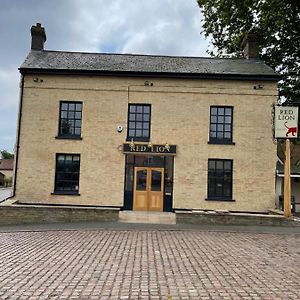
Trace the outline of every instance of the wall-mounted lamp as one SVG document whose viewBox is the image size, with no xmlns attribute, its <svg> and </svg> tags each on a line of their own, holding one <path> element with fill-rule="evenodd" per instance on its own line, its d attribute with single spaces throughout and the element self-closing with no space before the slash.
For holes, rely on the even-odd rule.
<svg viewBox="0 0 300 300">
<path fill-rule="evenodd" d="M 259 85 L 254 85 L 253 89 L 256 89 L 254 90 L 259 89 L 263 89 L 264 87 L 264 85 L 258 84 Z"/>
</svg>

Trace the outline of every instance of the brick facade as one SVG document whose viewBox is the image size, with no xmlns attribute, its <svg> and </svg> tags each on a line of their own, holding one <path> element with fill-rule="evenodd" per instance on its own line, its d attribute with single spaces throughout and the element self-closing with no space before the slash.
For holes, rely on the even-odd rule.
<svg viewBox="0 0 300 300">
<path fill-rule="evenodd" d="M 174 160 L 173 208 L 182 209 L 223 209 L 235 211 L 265 211 L 275 206 L 274 186 L 275 182 L 276 147 L 272 140 L 271 109 L 277 97 L 276 82 L 270 81 L 189 79 L 132 77 L 26 74 L 24 78 L 24 86 L 22 116 L 20 128 L 19 153 L 15 199 L 25 203 L 80 204 L 107 206 L 123 206 L 125 156 L 122 151 L 122 145 L 126 140 L 128 104 L 133 103 L 151 104 L 151 143 L 156 144 L 168 144 L 177 145 L 177 153 Z M 233 159 L 233 201 L 207 201 L 207 168 L 208 158 Z M 81 155 L 80 167 L 79 196 L 54 195 L 55 161 L 56 153 L 72 153 Z M 208 145 L 210 105 L 233 106 L 233 145 Z M 59 104 L 61 100 L 76 101 L 83 101 L 81 140 L 57 139 L 59 118 Z M 118 125 L 125 127 L 121 134 L 117 130 Z M 150 81 L 154 86 L 144 86 L 146 80 Z M 258 84 L 263 85 L 263 89 L 253 89 Z"/>
</svg>

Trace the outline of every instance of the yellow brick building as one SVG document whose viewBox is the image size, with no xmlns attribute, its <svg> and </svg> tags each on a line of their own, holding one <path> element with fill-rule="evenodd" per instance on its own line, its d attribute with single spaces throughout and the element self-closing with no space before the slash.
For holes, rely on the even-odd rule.
<svg viewBox="0 0 300 300">
<path fill-rule="evenodd" d="M 20 69 L 22 76 L 21 98 L 14 198 L 22 203 L 30 203 L 111 206 L 127 210 L 172 211 L 176 209 L 221 209 L 233 211 L 245 211 L 262 212 L 275 207 L 274 185 L 275 181 L 276 147 L 272 140 L 272 105 L 276 102 L 278 76 L 260 60 L 251 57 L 247 59 L 227 59 L 133 55 L 64 52 L 44 50 L 45 33 L 43 28 L 38 24 L 32 27 L 32 49 Z M 251 43 L 246 41 L 247 49 L 251 48 Z"/>
</svg>

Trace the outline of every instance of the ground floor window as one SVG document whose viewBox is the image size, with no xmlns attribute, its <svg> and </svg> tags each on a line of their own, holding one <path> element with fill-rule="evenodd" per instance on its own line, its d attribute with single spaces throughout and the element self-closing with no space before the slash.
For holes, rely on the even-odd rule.
<svg viewBox="0 0 300 300">
<path fill-rule="evenodd" d="M 80 154 L 56 154 L 56 163 L 55 186 L 55 192 L 69 194 L 78 194 L 79 190 L 79 183 L 80 161 Z"/>
<path fill-rule="evenodd" d="M 208 162 L 208 199 L 232 200 L 232 168 L 233 162 L 232 160 L 216 159 L 209 159 Z"/>
</svg>

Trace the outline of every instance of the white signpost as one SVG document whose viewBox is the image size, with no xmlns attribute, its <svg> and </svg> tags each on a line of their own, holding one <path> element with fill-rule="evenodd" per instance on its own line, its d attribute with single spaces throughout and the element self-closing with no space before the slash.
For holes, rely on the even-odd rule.
<svg viewBox="0 0 300 300">
<path fill-rule="evenodd" d="M 298 132 L 298 107 L 275 106 L 275 138 L 297 138 Z"/>
<path fill-rule="evenodd" d="M 286 139 L 285 161 L 284 166 L 284 213 L 285 217 L 291 217 L 291 191 L 290 168 L 290 138 L 298 138 L 298 107 L 276 106 L 275 109 L 275 138 L 281 138 Z"/>
</svg>

